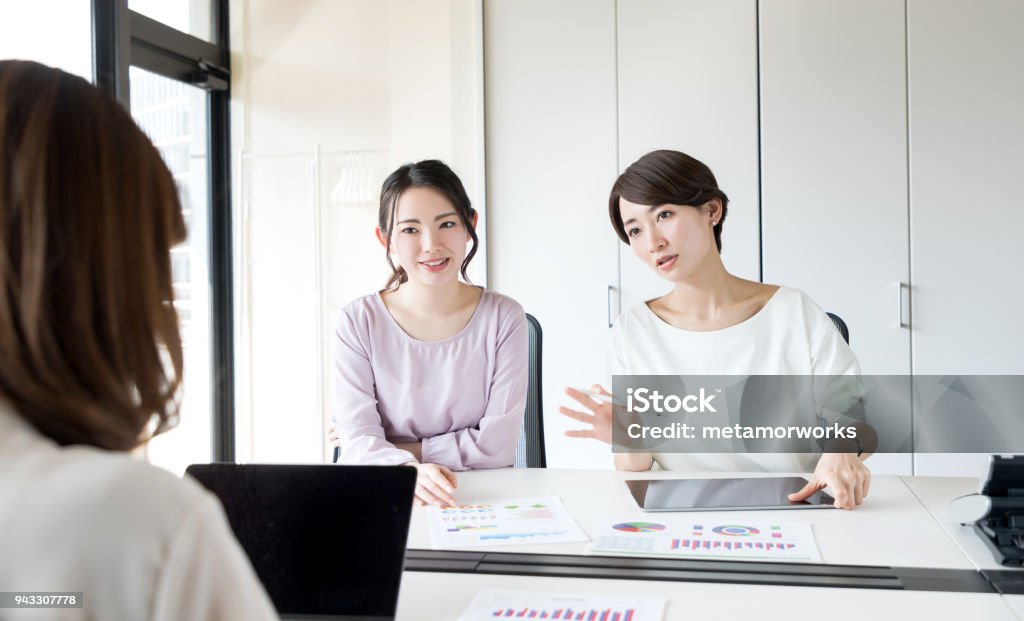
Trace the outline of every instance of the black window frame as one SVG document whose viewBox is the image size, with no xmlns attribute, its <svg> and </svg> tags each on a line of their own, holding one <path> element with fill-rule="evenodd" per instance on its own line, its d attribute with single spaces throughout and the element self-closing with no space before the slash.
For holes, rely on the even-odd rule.
<svg viewBox="0 0 1024 621">
<path fill-rule="evenodd" d="M 211 456 L 213 461 L 233 462 L 235 458 L 235 434 L 233 289 L 230 134 L 230 65 L 228 0 L 213 0 L 211 4 L 212 43 L 187 34 L 129 9 L 127 0 L 92 0 L 93 64 L 95 84 L 130 109 L 129 66 L 135 66 L 155 74 L 201 88 L 208 92 L 207 118 L 209 243 L 211 361 Z"/>
</svg>

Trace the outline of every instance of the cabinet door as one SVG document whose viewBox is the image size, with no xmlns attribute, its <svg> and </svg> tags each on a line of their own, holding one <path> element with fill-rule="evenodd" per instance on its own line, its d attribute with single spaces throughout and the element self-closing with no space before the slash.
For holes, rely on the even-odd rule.
<svg viewBox="0 0 1024 621">
<path fill-rule="evenodd" d="M 558 406 L 569 403 L 563 388 L 606 381 L 605 343 L 608 320 L 608 286 L 618 283 L 616 239 L 606 216 L 607 194 L 616 176 L 615 0 L 497 0 L 484 3 L 486 157 L 490 252 L 489 279 L 492 288 L 516 298 L 543 327 L 543 378 L 546 446 L 548 467 L 612 467 L 608 446 L 595 441 L 566 438 L 563 431 L 581 426 L 557 413 Z"/>
<path fill-rule="evenodd" d="M 1024 3 L 1014 1 L 910 0 L 908 4 L 908 60 L 910 87 L 911 235 L 913 263 L 913 368 L 916 375 L 961 374 L 1024 374 L 1024 332 L 1019 329 L 1024 299 L 1024 279 L 1019 271 L 1024 264 L 1024 209 L 1020 182 L 1024 166 L 1024 43 L 1019 26 L 1024 23 Z M 921 454 L 916 456 L 917 474 L 982 475 L 988 456 Z"/>
<path fill-rule="evenodd" d="M 708 164 L 730 200 L 729 213 L 723 228 L 723 259 L 728 271 L 745 278 L 759 280 L 760 233 L 759 228 L 756 14 L 756 0 L 618 0 L 618 20 L 619 173 L 645 153 L 657 149 L 675 149 L 686 153 Z M 621 299 L 622 309 L 666 293 L 672 286 L 639 261 L 628 246 L 620 243 Z"/>
<path fill-rule="evenodd" d="M 826 310 L 841 316 L 849 327 L 852 345 L 866 374 L 908 374 L 910 369 L 910 335 L 899 316 L 901 287 L 909 278 L 904 7 L 903 0 L 776 0 L 760 3 L 760 64 L 763 258 L 764 281 L 801 288 Z M 876 472 L 910 474 L 910 455 L 878 455 L 870 461 Z"/>
</svg>

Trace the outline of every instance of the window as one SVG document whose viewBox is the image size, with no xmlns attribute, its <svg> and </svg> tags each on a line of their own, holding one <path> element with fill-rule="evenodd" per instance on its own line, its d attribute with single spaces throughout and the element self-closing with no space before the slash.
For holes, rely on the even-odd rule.
<svg viewBox="0 0 1024 621">
<path fill-rule="evenodd" d="M 176 181 L 189 233 L 187 241 L 171 252 L 176 305 L 181 321 L 184 356 L 184 382 L 179 426 L 154 440 L 146 449 L 149 461 L 181 475 L 188 463 L 234 460 L 234 427 L 230 194 L 229 190 L 227 0 L 92 0 L 96 84 L 121 100 L 159 150 Z"/>
</svg>

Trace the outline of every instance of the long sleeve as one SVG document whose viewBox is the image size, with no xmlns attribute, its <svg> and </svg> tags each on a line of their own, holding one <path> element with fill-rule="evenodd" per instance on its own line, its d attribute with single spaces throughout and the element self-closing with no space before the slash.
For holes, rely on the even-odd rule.
<svg viewBox="0 0 1024 621">
<path fill-rule="evenodd" d="M 216 499 L 207 496 L 193 509 L 170 542 L 167 557 L 159 576 L 154 595 L 152 620 L 157 621 L 199 621 L 225 619 L 269 620 L 279 618 L 269 598 L 257 577 L 247 557 L 238 544 Z"/>
<path fill-rule="evenodd" d="M 422 462 L 442 464 L 454 470 L 506 467 L 512 465 L 525 410 L 528 385 L 528 332 L 524 313 L 519 305 L 515 304 L 501 317 L 495 355 L 494 369 L 483 414 L 477 426 L 458 430 L 424 439 L 422 446 Z"/>
<path fill-rule="evenodd" d="M 358 317 L 349 312 L 343 312 L 336 329 L 333 354 L 334 370 L 334 393 L 332 417 L 341 442 L 340 464 L 397 465 L 415 461 L 414 457 L 410 452 L 399 449 L 386 439 L 375 391 L 375 381 L 370 359 L 370 341 L 357 326 Z"/>
</svg>

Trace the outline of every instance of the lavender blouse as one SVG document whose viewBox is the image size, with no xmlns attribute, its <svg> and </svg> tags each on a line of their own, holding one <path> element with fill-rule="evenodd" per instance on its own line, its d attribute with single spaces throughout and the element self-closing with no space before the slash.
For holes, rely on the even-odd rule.
<svg viewBox="0 0 1024 621">
<path fill-rule="evenodd" d="M 334 391 L 333 418 L 341 443 L 341 464 L 395 465 L 414 461 L 413 454 L 395 447 L 393 443 L 422 440 L 422 462 L 440 464 L 455 470 L 512 466 L 526 402 L 528 370 L 528 338 L 524 310 L 511 298 L 485 290 L 471 319 L 459 333 L 440 341 L 423 341 L 412 338 L 395 321 L 378 293 L 358 298 L 343 309 L 336 328 L 334 347 Z"/>
</svg>

